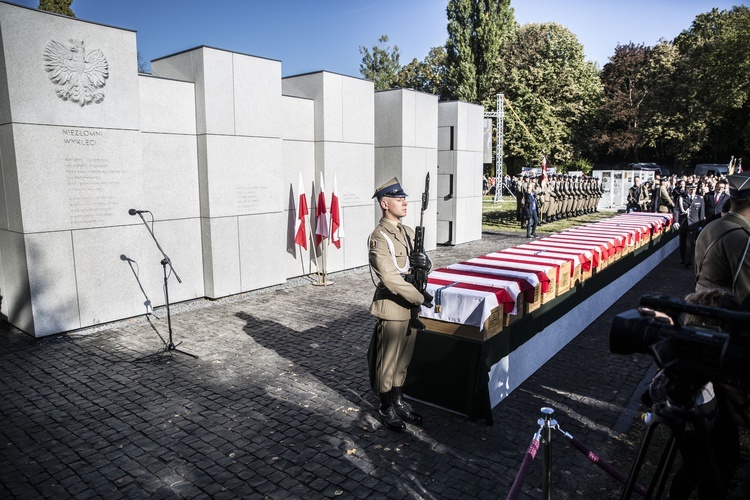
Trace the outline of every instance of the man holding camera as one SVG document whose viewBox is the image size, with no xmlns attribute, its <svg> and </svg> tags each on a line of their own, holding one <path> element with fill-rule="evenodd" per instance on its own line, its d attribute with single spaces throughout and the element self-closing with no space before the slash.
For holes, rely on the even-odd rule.
<svg viewBox="0 0 750 500">
<path fill-rule="evenodd" d="M 743 306 L 743 311 L 748 309 L 746 300 L 750 294 L 750 172 L 728 176 L 729 196 L 731 200 L 731 211 L 724 216 L 708 223 L 697 238 L 695 254 L 696 292 L 712 289 L 718 289 L 733 292 Z M 710 216 L 706 207 L 707 212 L 706 217 Z"/>
<path fill-rule="evenodd" d="M 418 425 L 424 420 L 403 399 L 403 387 L 415 345 L 416 332 L 420 323 L 417 317 L 420 305 L 431 303 L 432 296 L 422 292 L 407 280 L 411 267 L 429 271 L 431 263 L 426 254 L 413 251 L 414 231 L 400 223 L 407 212 L 406 194 L 397 179 L 393 178 L 376 189 L 374 196 L 377 200 L 382 211 L 382 217 L 369 239 L 369 263 L 379 279 L 369 312 L 378 319 L 375 331 L 374 376 L 373 385 L 380 398 L 379 416 L 382 422 L 389 429 L 399 432 L 406 430 L 405 422 Z"/>
<path fill-rule="evenodd" d="M 634 183 L 629 189 L 627 199 L 627 212 L 640 211 L 640 206 L 642 191 L 641 180 L 639 176 L 634 176 Z"/>
</svg>

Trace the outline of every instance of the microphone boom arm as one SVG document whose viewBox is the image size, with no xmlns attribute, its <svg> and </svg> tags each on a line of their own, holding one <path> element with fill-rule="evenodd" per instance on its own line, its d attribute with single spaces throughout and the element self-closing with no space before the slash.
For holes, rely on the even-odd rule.
<svg viewBox="0 0 750 500">
<path fill-rule="evenodd" d="M 169 265 L 172 272 L 179 283 L 183 283 L 173 266 L 170 259 L 163 250 L 155 236 L 153 231 L 143 216 L 143 211 L 136 211 L 137 214 L 141 219 L 149 232 L 157 247 L 162 254 L 163 258 L 162 265 Z"/>
</svg>

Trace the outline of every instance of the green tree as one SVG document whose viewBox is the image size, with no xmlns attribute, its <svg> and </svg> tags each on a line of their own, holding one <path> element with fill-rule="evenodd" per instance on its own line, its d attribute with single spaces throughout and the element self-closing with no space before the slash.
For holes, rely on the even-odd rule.
<svg viewBox="0 0 750 500">
<path fill-rule="evenodd" d="M 388 41 L 388 35 L 382 35 L 379 39 L 377 45 L 373 46 L 371 50 L 360 45 L 359 50 L 363 57 L 360 66 L 360 73 L 364 78 L 373 82 L 375 90 L 386 90 L 396 86 L 398 73 L 401 68 L 400 63 L 400 58 L 398 46 L 391 47 L 386 45 Z"/>
<path fill-rule="evenodd" d="M 138 73 L 147 74 L 151 74 L 151 69 L 150 62 L 145 60 L 139 50 L 137 53 L 137 65 Z"/>
<path fill-rule="evenodd" d="M 71 17 L 75 18 L 76 17 L 71 8 L 72 0 L 40 0 L 39 3 L 38 10 L 41 10 L 54 13 L 60 14 Z"/>
<path fill-rule="evenodd" d="M 499 91 L 502 71 L 502 49 L 516 29 L 513 10 L 510 6 L 510 0 L 449 0 L 447 5 L 448 31 L 448 38 L 446 42 L 446 75 L 445 98 L 455 99 L 482 104 L 488 109 L 496 100 L 496 95 Z"/>
<path fill-rule="evenodd" d="M 432 47 L 424 60 L 419 61 L 415 58 L 408 64 L 404 66 L 399 70 L 396 83 L 398 87 L 405 88 L 411 88 L 418 91 L 440 95 L 444 95 L 445 91 L 445 64 L 446 56 L 445 47 Z"/>
<path fill-rule="evenodd" d="M 600 75 L 604 91 L 604 101 L 600 111 L 601 128 L 595 138 L 596 142 L 607 150 L 609 154 L 631 155 L 634 162 L 639 162 L 639 148 L 643 142 L 643 113 L 643 103 L 649 91 L 649 87 L 645 74 L 651 55 L 651 48 L 641 44 L 636 45 L 632 43 L 616 46 L 614 54 L 605 65 Z"/>
<path fill-rule="evenodd" d="M 673 74 L 673 114 L 682 119 L 678 121 L 680 140 L 674 150 L 679 165 L 687 165 L 698 159 L 710 159 L 714 161 L 724 161 L 739 148 L 750 149 L 748 122 L 750 83 L 748 76 L 750 68 L 750 9 L 741 5 L 728 11 L 715 9 L 697 16 L 689 29 L 683 32 L 673 41 L 679 53 Z"/>
<path fill-rule="evenodd" d="M 506 163 L 512 171 L 517 171 L 524 165 L 540 163 L 542 153 L 546 154 L 551 164 L 556 165 L 573 163 L 593 154 L 590 138 L 593 134 L 593 119 L 596 111 L 600 105 L 603 91 L 594 63 L 584 61 L 583 47 L 568 29 L 556 23 L 522 25 L 506 47 L 504 59 L 506 70 L 501 76 L 509 104 L 505 120 L 505 145 Z"/>
<path fill-rule="evenodd" d="M 672 164 L 674 160 L 674 151 L 677 145 L 682 139 L 681 126 L 680 122 L 686 118 L 681 115 L 675 105 L 674 93 L 675 81 L 675 66 L 679 56 L 677 49 L 671 41 L 661 40 L 651 50 L 650 58 L 642 69 L 642 77 L 649 90 L 644 97 L 643 104 L 641 108 L 643 124 L 642 131 L 642 145 L 649 150 L 657 161 L 662 164 Z"/>
</svg>

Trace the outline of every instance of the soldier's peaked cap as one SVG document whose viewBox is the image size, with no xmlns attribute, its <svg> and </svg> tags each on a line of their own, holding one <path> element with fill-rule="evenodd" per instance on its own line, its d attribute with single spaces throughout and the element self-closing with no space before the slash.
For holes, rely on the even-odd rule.
<svg viewBox="0 0 750 500">
<path fill-rule="evenodd" d="M 730 197 L 737 198 L 750 199 L 750 172 L 746 173 L 730 175 L 727 177 Z"/>
<path fill-rule="evenodd" d="M 373 198 L 377 198 L 379 200 L 383 197 L 407 197 L 407 194 L 403 190 L 397 178 L 394 177 L 377 188 L 376 189 Z"/>
</svg>

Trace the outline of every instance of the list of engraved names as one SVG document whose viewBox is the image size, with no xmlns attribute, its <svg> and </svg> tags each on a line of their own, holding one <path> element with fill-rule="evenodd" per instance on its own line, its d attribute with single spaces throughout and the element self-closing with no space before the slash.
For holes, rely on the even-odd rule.
<svg viewBox="0 0 750 500">
<path fill-rule="evenodd" d="M 104 225 L 110 221 L 118 204 L 118 194 L 125 178 L 124 171 L 112 165 L 103 147 L 106 143 L 105 131 L 98 129 L 78 129 L 64 128 L 61 133 L 66 152 L 64 159 L 65 176 L 67 187 L 70 222 L 76 227 Z"/>
</svg>

